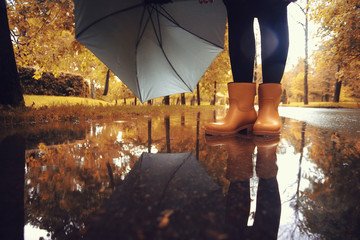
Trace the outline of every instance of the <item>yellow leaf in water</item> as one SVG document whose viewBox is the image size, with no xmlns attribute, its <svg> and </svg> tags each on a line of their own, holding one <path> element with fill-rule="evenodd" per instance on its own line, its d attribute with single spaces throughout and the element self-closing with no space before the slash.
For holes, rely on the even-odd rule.
<svg viewBox="0 0 360 240">
<path fill-rule="evenodd" d="M 168 210 L 170 209 L 166 210 L 165 210 L 162 212 L 163 216 L 160 221 L 159 225 L 158 226 L 159 228 L 163 228 L 167 226 L 169 223 L 169 218 L 174 212 L 174 210 Z"/>
</svg>

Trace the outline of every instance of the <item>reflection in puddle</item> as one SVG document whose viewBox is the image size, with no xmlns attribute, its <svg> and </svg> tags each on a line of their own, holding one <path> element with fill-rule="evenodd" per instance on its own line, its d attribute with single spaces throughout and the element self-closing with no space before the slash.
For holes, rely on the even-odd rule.
<svg viewBox="0 0 360 240">
<path fill-rule="evenodd" d="M 23 146 L 16 145 L 22 141 L 9 141 L 5 136 L 0 141 L 4 152 L 22 153 L 26 160 L 25 181 L 9 180 L 11 175 L 2 174 L 11 189 L 24 188 L 25 210 L 20 204 L 7 207 L 25 213 L 25 239 L 50 239 L 73 239 L 92 230 L 89 224 L 98 222 L 104 209 L 108 209 L 121 191 L 123 196 L 139 193 L 132 189 L 124 190 L 129 184 L 132 173 L 139 169 L 145 170 L 139 166 L 145 153 L 158 154 L 192 153 L 192 161 L 197 164 L 186 174 L 203 169 L 198 178 L 178 178 L 177 184 L 171 183 L 172 197 L 176 197 L 159 209 L 149 215 L 133 214 L 131 218 L 140 218 L 136 224 L 126 226 L 136 229 L 137 238 L 141 238 L 142 234 L 175 234 L 179 227 L 184 227 L 194 234 L 204 234 L 209 239 L 234 239 L 244 236 L 261 239 L 260 234 L 275 236 L 279 239 L 355 239 L 359 234 L 359 215 L 358 200 L 360 196 L 359 184 L 360 158 L 359 154 L 360 144 L 357 137 L 328 129 L 316 127 L 304 122 L 283 118 L 283 129 L 280 139 L 256 138 L 250 135 L 225 138 L 210 138 L 204 136 L 204 125 L 215 117 L 213 112 L 174 114 L 170 116 L 142 117 L 112 122 L 102 122 L 82 124 L 51 124 L 16 130 L 26 140 Z M 182 189 L 183 181 L 191 181 L 184 186 L 198 188 L 204 183 L 201 176 L 208 176 L 209 186 L 217 186 L 216 194 L 211 198 L 203 198 L 208 204 L 180 207 L 188 200 L 189 190 Z M 162 168 L 156 167 L 150 174 L 135 183 L 143 187 L 160 177 L 159 172 Z M 145 207 L 147 198 L 162 192 L 149 190 L 128 204 L 138 203 Z M 195 221 L 189 226 L 181 221 L 184 216 L 193 219 L 196 214 L 206 216 Z M 141 226 L 142 215 L 155 220 L 151 222 L 153 228 Z M 3 163 L 11 163 L 12 155 L 2 155 Z M 129 213 L 137 208 L 123 206 Z M 46 231 L 34 233 L 31 228 Z M 154 233 L 162 222 L 162 229 Z M 196 229 L 203 229 L 202 233 L 196 233 Z M 281 216 L 279 205 L 281 199 Z M 172 171 L 163 170 L 168 174 Z"/>
</svg>

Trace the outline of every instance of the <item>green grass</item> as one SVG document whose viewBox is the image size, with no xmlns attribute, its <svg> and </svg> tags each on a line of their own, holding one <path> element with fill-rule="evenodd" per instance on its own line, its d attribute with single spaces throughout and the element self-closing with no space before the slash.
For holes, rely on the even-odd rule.
<svg viewBox="0 0 360 240">
<path fill-rule="evenodd" d="M 25 106 L 29 107 L 38 108 L 46 106 L 50 107 L 51 106 L 71 106 L 81 104 L 79 105 L 90 106 L 112 105 L 114 104 L 112 104 L 104 101 L 86 98 L 78 97 L 53 96 L 33 95 L 24 95 Z"/>
</svg>

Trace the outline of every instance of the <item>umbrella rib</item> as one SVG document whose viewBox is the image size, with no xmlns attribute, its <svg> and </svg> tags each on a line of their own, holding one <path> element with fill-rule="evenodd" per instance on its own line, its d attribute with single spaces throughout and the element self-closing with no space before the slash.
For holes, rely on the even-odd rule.
<svg viewBox="0 0 360 240">
<path fill-rule="evenodd" d="M 180 28 L 189 33 L 210 44 L 211 44 L 216 47 L 223 49 L 225 47 L 216 44 L 190 31 L 182 26 L 173 18 L 169 12 L 160 5 L 160 7 L 165 13 L 159 11 L 160 14 L 171 22 L 173 23 Z"/>
<path fill-rule="evenodd" d="M 151 19 L 151 20 L 155 34 L 159 44 L 161 50 L 166 60 L 175 73 L 178 77 L 184 84 L 189 90 L 190 91 L 192 91 L 191 87 L 187 84 L 177 71 L 169 59 L 163 47 L 161 36 L 161 31 L 160 20 L 158 20 L 159 36 L 156 30 L 155 25 L 152 18 Z M 163 17 L 164 15 L 157 9 L 154 10 L 158 13 L 157 14 L 158 19 L 159 19 L 159 15 L 160 13 Z"/>
<path fill-rule="evenodd" d="M 161 28 L 160 23 L 159 12 L 156 8 L 157 13 L 156 17 L 157 15 L 158 26 L 159 32 L 159 36 L 161 43 L 160 43 L 162 47 L 162 39 Z"/>
<path fill-rule="evenodd" d="M 152 18 L 152 13 L 154 9 L 153 7 L 151 10 L 146 6 L 145 6 L 142 13 L 141 19 L 139 25 L 139 30 L 136 42 L 135 51 L 135 55 L 137 55 L 137 49 L 144 34 L 149 23 L 149 21 L 151 21 L 153 26 L 154 26 Z M 142 24 L 144 20 L 146 11 L 148 12 L 149 16 L 146 20 L 146 22 L 144 25 Z M 140 85 L 138 76 L 136 73 L 136 80 L 138 88 L 139 88 L 139 84 Z M 143 100 L 141 92 L 139 90 L 139 96 L 141 101 Z M 137 64 L 137 62 L 135 62 L 136 66 Z M 136 67 L 137 70 L 137 65 Z M 142 27 L 143 25 L 143 29 Z"/>
<path fill-rule="evenodd" d="M 149 23 L 151 16 L 151 14 L 153 13 L 149 12 L 149 18 L 147 18 L 146 23 L 143 25 L 143 22 L 145 17 L 145 13 L 147 10 L 149 11 L 146 6 L 144 6 L 141 18 L 139 25 L 139 29 L 137 38 L 136 42 L 135 51 L 135 57 L 137 54 L 137 50 L 141 40 L 145 32 L 146 28 Z M 136 73 L 136 82 L 138 89 L 140 89 L 140 85 L 138 76 Z M 143 101 L 143 97 L 142 96 L 141 91 L 139 91 L 139 97 L 141 101 Z M 135 61 L 136 67 L 137 70 L 137 61 Z M 143 26 L 143 28 L 141 27 Z"/>
<path fill-rule="evenodd" d="M 175 73 L 179 78 L 185 85 L 190 91 L 192 91 L 190 86 L 187 84 L 176 70 L 172 63 L 171 62 L 165 52 L 162 46 L 160 46 L 161 51 L 162 49 L 163 54 L 166 59 L 168 63 Z"/>
<path fill-rule="evenodd" d="M 105 19 L 112 16 L 123 12 L 128 11 L 141 6 L 144 4 L 142 3 L 135 5 L 127 8 L 116 11 L 100 18 L 96 20 L 87 26 L 78 33 L 76 34 L 76 38 L 78 38 L 87 30 L 91 27 L 95 25 Z"/>
<path fill-rule="evenodd" d="M 180 169 L 187 161 L 187 160 L 191 158 L 191 154 L 189 154 L 189 156 L 185 159 L 183 161 L 175 170 L 172 174 L 170 178 L 166 183 L 161 195 L 160 200 L 158 202 L 158 206 L 160 206 L 165 196 L 166 191 L 169 187 L 170 182 L 173 180 L 176 174 Z"/>
<path fill-rule="evenodd" d="M 156 16 L 157 14 L 158 24 L 158 32 L 155 26 L 154 20 L 153 19 L 151 14 L 150 17 L 150 18 L 154 32 L 158 42 L 161 48 L 162 48 L 162 43 L 161 32 L 161 28 L 159 20 L 159 17 L 158 10 L 154 8 L 151 9 L 154 10 L 157 12 Z"/>
<path fill-rule="evenodd" d="M 137 38 L 136 47 L 137 48 L 141 40 L 143 35 L 144 35 L 146 28 L 146 27 L 148 24 L 150 20 L 150 16 L 146 21 L 146 23 L 145 23 L 143 28 L 141 28 L 142 24 L 143 23 L 146 10 L 147 10 L 145 6 L 144 9 L 142 13 L 141 19 L 139 24 L 140 26 L 139 25 L 139 30 Z M 149 13 L 151 17 L 151 13 L 149 11 Z"/>
</svg>

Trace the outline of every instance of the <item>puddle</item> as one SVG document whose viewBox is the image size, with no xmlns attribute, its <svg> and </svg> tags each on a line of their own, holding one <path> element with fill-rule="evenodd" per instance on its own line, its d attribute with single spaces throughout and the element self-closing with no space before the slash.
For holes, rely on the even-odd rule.
<svg viewBox="0 0 360 240">
<path fill-rule="evenodd" d="M 4 132 L 1 144 L 1 153 L 4 159 L 18 161 L 7 161 L 6 169 L 14 170 L 2 173 L 4 187 L 10 191 L 8 198 L 24 199 L 25 205 L 4 198 L 8 213 L 15 216 L 10 224 L 24 230 L 24 239 L 74 239 L 95 232 L 110 239 L 116 236 L 142 238 L 152 236 L 174 238 L 199 237 L 209 239 L 231 239 L 249 236 L 259 240 L 264 236 L 275 236 L 279 239 L 355 239 L 358 235 L 360 186 L 359 137 L 288 118 L 282 118 L 283 124 L 280 138 L 259 138 L 252 136 L 243 136 L 219 138 L 210 138 L 204 136 L 204 125 L 216 117 L 214 112 L 205 112 L 153 117 L 148 116 L 112 122 L 96 122 L 72 124 L 48 124 L 25 129 L 17 129 L 9 133 Z M 166 167 L 171 161 L 169 155 L 182 156 L 190 153 L 191 163 L 181 159 Z M 192 199 L 201 196 L 200 204 L 185 204 Z M 25 170 L 16 166 L 25 161 Z M 25 215 L 25 229 L 20 218 Z M 114 208 L 119 200 L 123 205 Z M 120 221 L 124 227 L 114 224 Z M 125 213 L 121 218 L 117 213 Z M 210 190 L 205 191 L 206 185 Z"/>
</svg>

